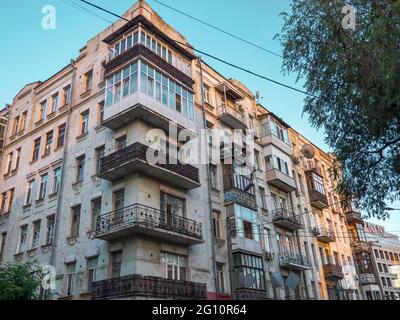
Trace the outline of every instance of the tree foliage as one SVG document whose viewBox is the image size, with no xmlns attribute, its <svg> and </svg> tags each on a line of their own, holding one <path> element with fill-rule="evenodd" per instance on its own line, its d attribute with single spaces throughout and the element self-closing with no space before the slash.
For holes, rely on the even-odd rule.
<svg viewBox="0 0 400 320">
<path fill-rule="evenodd" d="M 8 264 L 0 265 L 0 300 L 35 300 L 40 298 L 41 274 L 30 264 L 14 265 Z"/>
<path fill-rule="evenodd" d="M 384 209 L 387 204 L 400 198 L 400 0 L 353 0 L 349 1 L 337 0 L 333 1 L 293 0 L 290 14 L 283 12 L 284 23 L 281 34 L 277 35 L 284 48 L 283 73 L 296 73 L 298 80 L 304 80 L 306 89 L 311 95 L 306 97 L 304 111 L 309 114 L 313 127 L 325 129 L 327 143 L 333 150 L 337 158 L 332 172 L 338 176 L 340 172 L 343 177 L 338 189 L 347 203 L 352 199 L 371 216 L 385 218 L 389 215 Z M 356 25 L 354 30 L 343 28 L 342 23 L 345 16 L 341 9 L 347 4 L 353 5 L 356 10 Z"/>
</svg>

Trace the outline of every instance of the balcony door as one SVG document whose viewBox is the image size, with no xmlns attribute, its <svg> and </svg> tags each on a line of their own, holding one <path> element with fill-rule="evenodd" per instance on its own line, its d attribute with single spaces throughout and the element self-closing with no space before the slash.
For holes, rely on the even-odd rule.
<svg viewBox="0 0 400 320">
<path fill-rule="evenodd" d="M 176 197 L 162 192 L 160 196 L 160 207 L 164 214 L 159 221 L 168 225 L 166 226 L 174 227 L 179 226 L 182 220 L 182 219 L 185 215 L 185 200 Z"/>
<path fill-rule="evenodd" d="M 124 196 L 124 189 L 123 189 L 113 193 L 113 202 L 114 210 L 113 221 L 115 224 L 119 224 L 123 222 L 124 214 L 123 209 L 125 205 Z"/>
</svg>

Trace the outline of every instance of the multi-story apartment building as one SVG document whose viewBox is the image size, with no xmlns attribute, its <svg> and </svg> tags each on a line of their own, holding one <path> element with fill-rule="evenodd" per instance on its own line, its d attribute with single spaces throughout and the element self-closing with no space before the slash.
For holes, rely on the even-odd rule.
<svg viewBox="0 0 400 320">
<path fill-rule="evenodd" d="M 400 271 L 399 267 L 400 265 L 400 242 L 398 236 L 390 233 L 386 232 L 384 227 L 371 223 L 365 222 L 364 227 L 365 235 L 370 247 L 372 268 L 381 292 L 382 299 L 389 300 L 400 300 L 400 285 L 399 281 Z"/>
<path fill-rule="evenodd" d="M 226 78 L 196 56 L 185 38 L 166 23 L 143 1 L 138 1 L 123 15 L 129 22 L 120 19 L 87 42 L 76 59 L 46 81 L 29 84 L 16 96 L 10 108 L 0 172 L 1 253 L 4 261 L 19 263 L 27 261 L 56 267 L 56 286 L 52 297 L 66 299 L 141 299 L 145 298 L 240 299 L 361 299 L 345 213 L 334 190 L 336 183 L 328 171 L 334 158 L 312 144 L 278 117 L 261 106 L 251 91 L 239 81 Z M 201 142 L 188 151 L 185 144 L 188 140 Z M 304 155 L 304 144 L 315 151 L 312 157 Z M 202 161 L 186 162 L 197 157 Z"/>
</svg>

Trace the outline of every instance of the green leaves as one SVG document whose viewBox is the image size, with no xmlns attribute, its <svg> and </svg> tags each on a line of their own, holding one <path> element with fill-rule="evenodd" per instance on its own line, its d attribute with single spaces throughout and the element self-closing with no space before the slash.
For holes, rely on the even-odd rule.
<svg viewBox="0 0 400 320">
<path fill-rule="evenodd" d="M 341 11 L 347 0 L 327 1 L 292 0 L 291 13 L 285 15 L 284 23 L 281 34 L 277 36 L 284 47 L 284 60 L 282 68 L 284 73 L 296 73 L 299 79 L 305 79 L 307 91 L 321 98 L 306 97 L 304 111 L 308 113 L 312 126 L 319 128 L 323 128 L 326 134 L 326 142 L 331 146 L 340 162 L 343 184 L 338 190 L 348 201 L 356 199 L 357 204 L 371 215 L 382 219 L 388 216 L 384 211 L 385 202 L 400 199 L 400 177 L 398 159 L 400 152 L 400 1 L 387 0 L 375 1 L 352 0 L 350 4 L 356 8 L 356 30 L 345 30 L 342 26 L 343 15 Z"/>
<path fill-rule="evenodd" d="M 36 270 L 35 270 L 31 264 L 15 265 L 7 264 L 5 265 L 0 265 L 0 300 L 34 300 L 40 298 L 40 294 L 41 274 Z"/>
</svg>

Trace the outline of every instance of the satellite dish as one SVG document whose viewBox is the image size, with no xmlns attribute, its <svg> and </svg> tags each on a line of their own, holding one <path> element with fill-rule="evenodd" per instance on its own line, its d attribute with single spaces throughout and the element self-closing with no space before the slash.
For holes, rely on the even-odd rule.
<svg viewBox="0 0 400 320">
<path fill-rule="evenodd" d="M 315 154 L 315 151 L 311 144 L 304 144 L 301 151 L 305 158 L 310 159 L 314 158 Z"/>
</svg>

